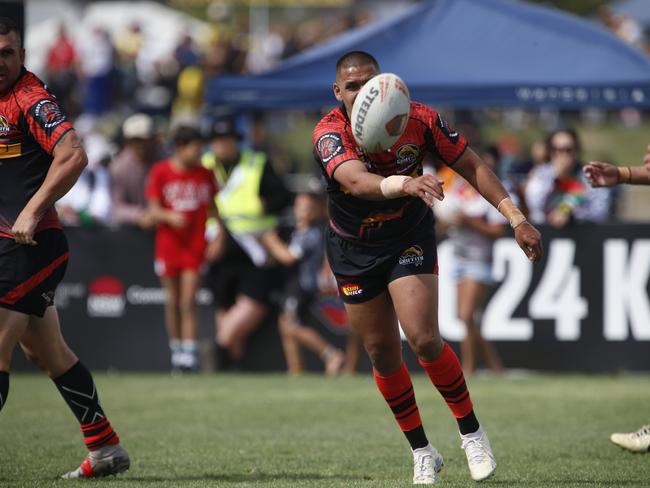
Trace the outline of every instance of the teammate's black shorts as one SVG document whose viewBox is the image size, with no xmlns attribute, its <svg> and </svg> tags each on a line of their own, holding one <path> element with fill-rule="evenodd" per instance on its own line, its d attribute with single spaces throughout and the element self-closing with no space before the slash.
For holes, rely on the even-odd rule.
<svg viewBox="0 0 650 488">
<path fill-rule="evenodd" d="M 264 304 L 270 304 L 273 291 L 279 286 L 277 270 L 273 268 L 258 268 L 234 239 L 228 234 L 225 253 L 221 260 L 211 266 L 206 277 L 206 283 L 213 294 L 215 305 L 221 308 L 228 308 L 234 304 L 238 295 L 242 294 Z"/>
<path fill-rule="evenodd" d="M 54 304 L 54 297 L 56 288 L 64 276 L 69 256 L 68 244 L 64 233 L 58 229 L 48 229 L 37 233 L 34 238 L 38 245 L 33 246 L 17 244 L 13 239 L 0 237 L 0 307 L 6 308 L 27 314 L 42 317 L 47 307 Z"/>
<path fill-rule="evenodd" d="M 283 293 L 284 297 L 283 302 L 283 312 L 292 315 L 302 324 L 306 324 L 310 322 L 313 317 L 312 309 L 317 299 L 317 292 L 313 291 L 309 291 L 301 288 L 297 275 L 294 274 L 287 277 Z"/>
<path fill-rule="evenodd" d="M 385 290 L 390 282 L 405 276 L 424 274 L 438 274 L 436 240 L 433 226 L 423 225 L 422 227 L 404 236 L 387 246 L 365 246 L 352 243 L 342 238 L 329 227 L 326 238 L 327 257 L 337 282 L 338 292 L 341 300 L 346 303 L 356 304 L 365 302 L 377 296 Z"/>
</svg>

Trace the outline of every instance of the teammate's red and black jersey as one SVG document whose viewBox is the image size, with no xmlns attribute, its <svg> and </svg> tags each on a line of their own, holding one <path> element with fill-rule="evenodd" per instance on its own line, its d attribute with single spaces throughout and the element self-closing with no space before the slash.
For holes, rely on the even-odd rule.
<svg viewBox="0 0 650 488">
<path fill-rule="evenodd" d="M 73 129 L 72 124 L 67 120 L 56 99 L 35 75 L 23 68 L 20 77 L 9 91 L 0 97 L 0 236 L 11 237 L 11 229 L 18 215 L 43 183 L 53 159 L 52 153 L 57 143 L 66 132 Z M 56 212 L 52 206 L 42 217 L 35 231 L 61 227 Z"/>
<path fill-rule="evenodd" d="M 357 145 L 353 136 L 352 128 L 344 107 L 338 107 L 329 112 L 314 128 L 314 154 L 328 183 L 330 225 L 334 231 L 344 239 L 368 245 L 382 245 L 413 230 L 427 217 L 431 218 L 431 210 L 420 198 L 404 197 L 396 199 L 377 201 L 364 200 L 353 196 L 334 179 L 334 173 L 339 166 L 350 160 L 361 160 L 370 172 L 386 177 L 392 175 L 422 176 L 422 162 L 427 152 L 450 167 L 458 160 L 467 147 L 467 140 L 450 126 L 441 115 L 422 104 L 411 101 L 409 121 L 403 134 L 389 150 L 379 153 L 368 154 Z"/>
</svg>

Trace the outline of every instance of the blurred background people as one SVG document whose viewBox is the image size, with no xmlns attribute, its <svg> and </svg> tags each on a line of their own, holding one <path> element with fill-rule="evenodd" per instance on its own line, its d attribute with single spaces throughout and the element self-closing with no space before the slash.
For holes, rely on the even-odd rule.
<svg viewBox="0 0 650 488">
<path fill-rule="evenodd" d="M 608 189 L 590 189 L 582 173 L 582 164 L 580 160 L 581 146 L 577 133 L 572 129 L 563 129 L 552 133 L 547 140 L 549 163 L 535 166 L 531 172 L 525 191 L 525 197 L 530 219 L 534 224 L 547 223 L 557 228 L 562 228 L 574 221 L 600 222 L 609 218 L 613 200 L 612 192 Z"/>
<path fill-rule="evenodd" d="M 456 284 L 458 318 L 465 324 L 466 334 L 460 345 L 461 349 L 461 365 L 465 374 L 472 374 L 476 369 L 481 358 L 490 372 L 499 373 L 504 371 L 503 364 L 494 346 L 481 335 L 480 318 L 487 294 L 494 282 L 492 275 L 492 248 L 494 240 L 504 235 L 508 227 L 507 223 L 503 216 L 493 207 L 465 180 L 445 165 L 438 174 L 445 182 L 445 199 L 434 207 L 441 231 L 448 235 L 453 248 L 453 266 L 451 275 Z M 498 152 L 483 153 L 484 160 L 496 173 L 498 162 Z"/>
<path fill-rule="evenodd" d="M 197 341 L 198 329 L 196 296 L 200 283 L 200 269 L 206 258 L 212 259 L 215 253 L 214 246 L 217 240 L 212 241 L 208 247 L 205 235 L 205 224 L 209 215 L 215 217 L 214 200 L 217 189 L 213 174 L 201 166 L 201 157 L 203 145 L 202 137 L 199 130 L 181 125 L 173 135 L 174 151 L 170 159 L 155 163 L 148 178 L 146 193 L 152 217 L 157 226 L 155 246 L 155 270 L 166 292 L 165 317 L 173 370 L 188 371 L 197 371 L 199 366 Z"/>
<path fill-rule="evenodd" d="M 148 173 L 154 161 L 160 156 L 155 145 L 153 120 L 146 114 L 138 113 L 127 117 L 122 125 L 122 136 L 124 144 L 121 150 L 113 159 L 109 168 L 111 180 L 111 194 L 113 205 L 111 220 L 113 224 L 122 224 L 135 225 L 145 228 L 150 228 L 153 224 L 151 217 L 147 210 L 147 202 L 145 196 L 145 184 Z"/>
<path fill-rule="evenodd" d="M 278 285 L 277 271 L 270 266 L 268 253 L 260 241 L 261 236 L 278 225 L 278 214 L 291 202 L 291 196 L 274 170 L 266 153 L 244 149 L 241 144 L 241 136 L 232 119 L 221 119 L 214 124 L 211 135 L 210 152 L 203 156 L 203 165 L 214 173 L 220 189 L 216 201 L 219 214 L 223 220 L 225 228 L 218 229 L 226 235 L 224 252 L 210 269 L 207 279 L 216 303 L 215 323 L 219 366 L 225 369 L 229 364 L 237 365 L 244 355 L 247 337 L 259 327 L 271 308 L 271 292 Z"/>
<path fill-rule="evenodd" d="M 340 372 L 344 362 L 344 355 L 342 351 L 327 342 L 318 331 L 306 324 L 312 319 L 311 311 L 319 293 L 319 274 L 323 264 L 324 252 L 323 217 L 324 204 L 322 195 L 303 191 L 296 196 L 293 208 L 295 227 L 287 246 L 273 229 L 264 234 L 262 241 L 274 258 L 283 265 L 288 267 L 286 271 L 282 312 L 278 320 L 287 366 L 287 372 L 293 375 L 301 373 L 304 369 L 300 351 L 301 347 L 307 348 L 319 356 L 325 365 L 326 375 L 335 376 Z"/>
</svg>

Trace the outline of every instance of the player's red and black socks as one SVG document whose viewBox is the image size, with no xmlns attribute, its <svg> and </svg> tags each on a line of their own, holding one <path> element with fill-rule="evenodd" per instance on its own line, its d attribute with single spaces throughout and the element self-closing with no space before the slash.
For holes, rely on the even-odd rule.
<svg viewBox="0 0 650 488">
<path fill-rule="evenodd" d="M 442 352 L 438 358 L 431 362 L 419 361 L 434 385 L 444 399 L 458 423 L 461 434 L 475 433 L 479 428 L 479 424 L 474 413 L 471 399 L 460 363 L 456 354 L 446 342 Z"/>
<path fill-rule="evenodd" d="M 4 371 L 0 371 L 0 411 L 6 403 L 8 395 L 9 389 L 9 373 Z"/>
<path fill-rule="evenodd" d="M 374 378 L 379 389 L 392 411 L 398 424 L 410 443 L 412 449 L 416 449 L 424 447 L 428 445 L 428 440 L 424 431 L 416 401 L 413 387 L 409 373 L 406 366 L 403 362 L 400 368 L 397 372 L 387 376 L 382 376 L 374 369 Z"/>
<path fill-rule="evenodd" d="M 78 361 L 67 372 L 53 380 L 64 399 L 80 423 L 85 443 L 88 449 L 92 451 L 105 446 L 119 443 L 119 438 L 106 418 L 100 403 L 95 384 L 89 370 Z"/>
</svg>

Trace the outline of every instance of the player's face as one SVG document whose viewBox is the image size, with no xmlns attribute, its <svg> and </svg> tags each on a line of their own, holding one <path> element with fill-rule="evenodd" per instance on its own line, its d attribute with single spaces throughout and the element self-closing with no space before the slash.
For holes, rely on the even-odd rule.
<svg viewBox="0 0 650 488">
<path fill-rule="evenodd" d="M 15 32 L 11 32 L 7 35 L 0 35 L 0 94 L 4 93 L 10 89 L 19 77 L 24 60 L 25 53 L 24 49 L 20 47 L 19 38 Z"/>
<path fill-rule="evenodd" d="M 339 70 L 336 81 L 333 85 L 333 90 L 337 99 L 344 104 L 344 105 L 349 116 L 352 111 L 352 107 L 358 93 L 365 83 L 378 74 L 378 69 L 372 64 L 357 66 L 352 66 Z"/>
<path fill-rule="evenodd" d="M 183 145 L 177 147 L 177 152 L 178 160 L 186 167 L 191 167 L 200 164 L 201 155 L 203 146 L 201 141 L 193 141 Z"/>
</svg>

